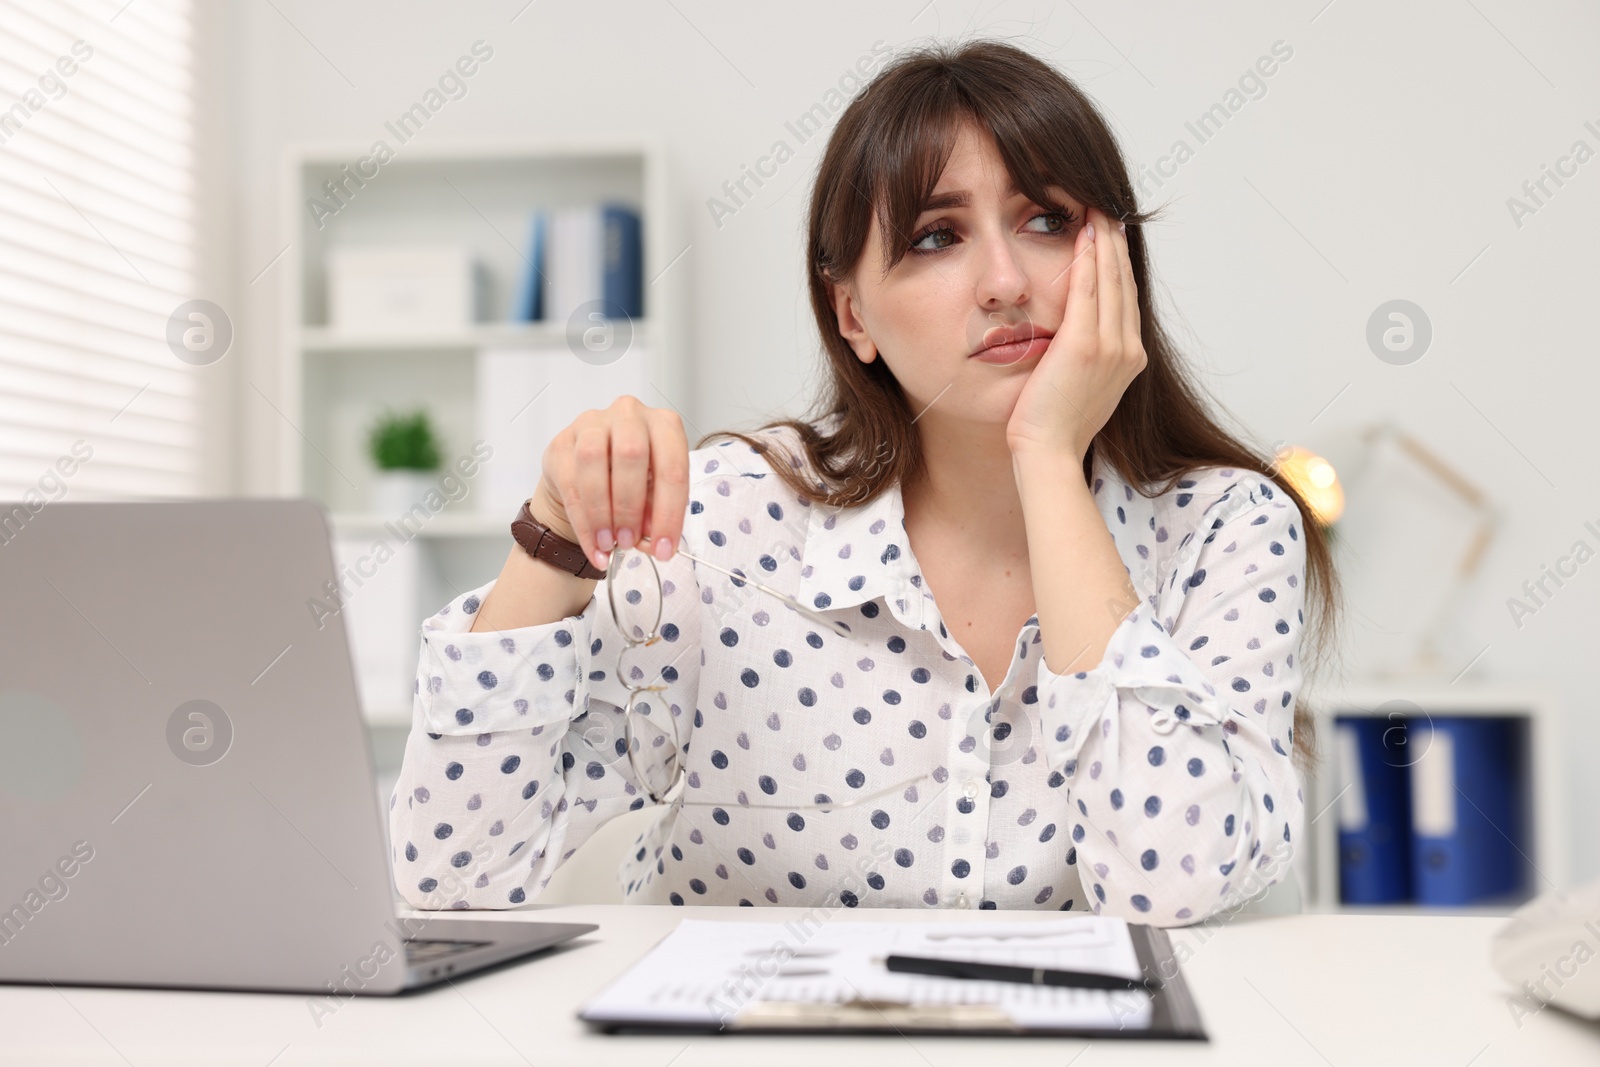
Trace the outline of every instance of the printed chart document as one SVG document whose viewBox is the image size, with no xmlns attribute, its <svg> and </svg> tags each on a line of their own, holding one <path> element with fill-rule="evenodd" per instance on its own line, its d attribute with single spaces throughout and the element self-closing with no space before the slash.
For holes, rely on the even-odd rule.
<svg viewBox="0 0 1600 1067">
<path fill-rule="evenodd" d="M 827 917 L 786 922 L 684 920 L 649 953 L 581 1008 L 579 1017 L 609 1030 L 944 1031 L 1065 1034 L 1206 1039 L 1164 930 L 1111 917 L 1088 915 L 1030 922 L 829 922 Z M 1149 984 L 1116 991 L 890 972 L 883 962 L 889 954 L 1113 975 Z"/>
</svg>

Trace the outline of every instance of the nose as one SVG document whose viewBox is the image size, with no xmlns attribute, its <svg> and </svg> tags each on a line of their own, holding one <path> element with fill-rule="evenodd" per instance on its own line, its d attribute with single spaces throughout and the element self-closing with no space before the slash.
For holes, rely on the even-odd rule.
<svg viewBox="0 0 1600 1067">
<path fill-rule="evenodd" d="M 1030 280 L 1018 259 L 1012 243 L 1003 235 L 993 235 L 981 239 L 982 249 L 981 254 L 973 258 L 977 275 L 975 282 L 975 296 L 979 305 L 987 311 L 994 311 L 1008 306 L 1024 304 L 1030 296 Z"/>
</svg>

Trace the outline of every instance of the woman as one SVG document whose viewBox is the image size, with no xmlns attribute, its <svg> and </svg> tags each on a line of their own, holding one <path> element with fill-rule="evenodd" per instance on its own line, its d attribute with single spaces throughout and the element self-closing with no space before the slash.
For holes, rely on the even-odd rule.
<svg viewBox="0 0 1600 1067">
<path fill-rule="evenodd" d="M 1298 705 L 1308 576 L 1319 597 L 1311 622 L 1331 627 L 1334 586 L 1327 544 L 1299 493 L 1208 414 L 1152 312 L 1141 224 L 1124 162 L 1104 120 L 1069 80 L 1010 45 L 979 42 L 909 54 L 881 72 L 841 116 L 819 167 L 808 218 L 811 299 L 832 374 L 821 418 L 779 422 L 690 453 L 678 416 L 626 398 L 581 416 L 551 443 L 529 514 L 574 549 L 563 567 L 514 547 L 499 578 L 454 600 L 424 624 L 414 725 L 390 814 L 397 886 L 414 906 L 502 908 L 533 900 L 554 870 L 605 820 L 664 796 L 670 802 L 619 872 L 628 899 L 644 902 L 1094 910 L 1167 926 L 1197 921 L 1285 877 L 1305 826 L 1299 775 L 1313 755 L 1309 715 Z"/>
</svg>

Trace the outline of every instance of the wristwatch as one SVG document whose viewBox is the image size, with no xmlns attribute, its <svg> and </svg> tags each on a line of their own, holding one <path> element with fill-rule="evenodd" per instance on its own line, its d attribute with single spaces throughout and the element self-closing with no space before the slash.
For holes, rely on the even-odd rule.
<svg viewBox="0 0 1600 1067">
<path fill-rule="evenodd" d="M 606 575 L 606 570 L 595 567 L 579 545 L 556 533 L 533 516 L 530 506 L 532 498 L 527 498 L 510 528 L 515 540 L 529 555 L 582 578 L 599 579 Z"/>
</svg>

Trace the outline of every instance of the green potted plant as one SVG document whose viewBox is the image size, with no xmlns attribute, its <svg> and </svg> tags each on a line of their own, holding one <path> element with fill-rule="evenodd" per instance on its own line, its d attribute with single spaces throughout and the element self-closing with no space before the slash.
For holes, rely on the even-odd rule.
<svg viewBox="0 0 1600 1067">
<path fill-rule="evenodd" d="M 427 411 L 420 409 L 403 413 L 387 410 L 373 423 L 368 432 L 369 455 L 378 471 L 372 486 L 372 505 L 375 512 L 387 516 L 394 516 L 410 510 L 434 485 L 434 473 L 440 466 L 440 456 L 436 435 Z"/>
</svg>

